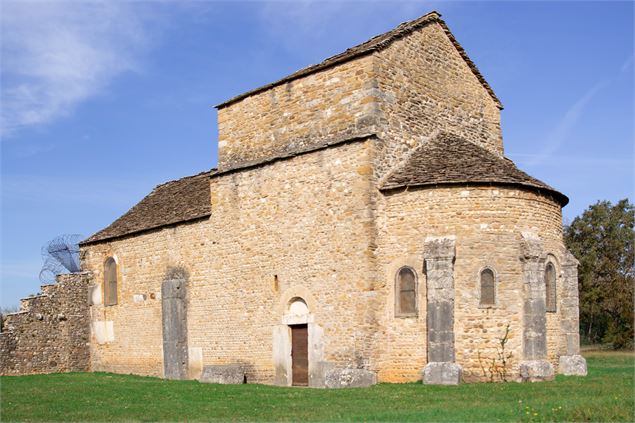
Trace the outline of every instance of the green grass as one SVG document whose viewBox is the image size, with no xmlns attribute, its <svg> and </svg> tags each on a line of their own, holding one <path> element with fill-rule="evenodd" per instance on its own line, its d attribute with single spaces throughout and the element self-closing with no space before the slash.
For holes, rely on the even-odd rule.
<svg viewBox="0 0 635 423">
<path fill-rule="evenodd" d="M 588 377 L 559 377 L 553 382 L 531 384 L 527 383 L 467 384 L 452 387 L 426 386 L 419 384 L 382 384 L 367 388 L 339 390 L 324 390 L 300 388 L 284 388 L 260 385 L 209 385 L 191 381 L 167 381 L 155 378 L 101 373 L 77 373 L 7 377 L 0 378 L 1 421 L 207 421 L 211 420 L 234 421 L 498 421 L 634 421 L 634 356 L 630 353 L 586 353 L 589 369 Z"/>
</svg>

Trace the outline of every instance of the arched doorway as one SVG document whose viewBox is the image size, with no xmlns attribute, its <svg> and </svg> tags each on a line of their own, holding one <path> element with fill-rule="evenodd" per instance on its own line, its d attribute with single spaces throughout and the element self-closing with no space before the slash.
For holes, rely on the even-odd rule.
<svg viewBox="0 0 635 423">
<path fill-rule="evenodd" d="M 292 286 L 282 293 L 275 311 L 280 317 L 279 324 L 274 325 L 272 329 L 273 341 L 272 349 L 274 372 L 274 384 L 282 386 L 303 386 L 320 387 L 324 386 L 323 375 L 324 345 L 322 340 L 323 334 L 323 329 L 315 320 L 315 313 L 318 305 L 307 288 L 300 286 Z"/>
</svg>

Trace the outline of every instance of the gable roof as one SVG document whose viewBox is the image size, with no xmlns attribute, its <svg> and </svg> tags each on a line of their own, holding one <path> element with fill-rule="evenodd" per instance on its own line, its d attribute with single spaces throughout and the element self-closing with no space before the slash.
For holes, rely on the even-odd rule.
<svg viewBox="0 0 635 423">
<path fill-rule="evenodd" d="M 110 225 L 80 243 L 81 245 L 94 243 L 131 234 L 206 217 L 211 214 L 211 206 L 209 177 L 212 171 L 205 171 L 196 175 L 184 177 L 180 179 L 161 184 L 155 187 L 151 193 Z"/>
<path fill-rule="evenodd" d="M 215 107 L 219 109 L 250 96 L 277 86 L 322 70 L 386 48 L 391 45 L 393 41 L 400 39 L 432 22 L 438 22 L 450 40 L 476 77 L 496 103 L 500 109 L 504 107 L 477 67 L 450 31 L 438 12 L 433 11 L 414 20 L 402 23 L 393 29 L 370 39 L 341 53 L 334 55 L 315 65 L 308 66 L 272 83 L 267 84 L 234 97 L 219 104 Z"/>
<path fill-rule="evenodd" d="M 530 176 L 516 167 L 510 159 L 499 156 L 475 144 L 448 133 L 442 133 L 414 150 L 403 163 L 399 165 L 385 177 L 380 186 L 381 191 L 403 187 L 462 184 L 480 185 L 487 184 L 520 186 L 537 190 L 551 195 L 563 206 L 567 204 L 569 200 L 566 196 L 543 182 Z"/>
</svg>

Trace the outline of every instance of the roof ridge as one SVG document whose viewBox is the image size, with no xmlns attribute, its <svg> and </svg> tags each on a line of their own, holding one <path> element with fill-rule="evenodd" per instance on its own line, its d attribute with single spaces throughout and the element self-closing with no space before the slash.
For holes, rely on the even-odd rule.
<svg viewBox="0 0 635 423">
<path fill-rule="evenodd" d="M 372 137 L 378 138 L 376 132 L 370 131 L 351 134 L 346 134 L 337 136 L 330 138 L 325 138 L 311 145 L 281 152 L 276 155 L 260 158 L 253 160 L 245 161 L 219 169 L 212 169 L 216 171 L 210 173 L 210 177 L 217 176 L 244 170 L 269 164 L 277 161 L 289 159 L 297 156 L 311 153 L 328 148 L 335 147 L 343 144 L 367 140 Z"/>
<path fill-rule="evenodd" d="M 424 139 L 417 147 L 412 149 L 405 154 L 404 153 L 403 159 L 398 162 L 387 174 L 380 178 L 378 182 L 378 186 L 383 186 L 385 182 L 397 172 L 407 165 L 410 160 L 417 152 L 430 143 L 435 141 L 444 131 L 438 130 L 434 130 L 432 134 Z"/>
<path fill-rule="evenodd" d="M 154 187 L 152 192 L 151 193 L 155 191 L 157 189 L 168 184 L 181 181 L 189 178 L 193 178 L 201 176 L 205 174 L 212 174 L 212 172 L 216 170 L 216 168 L 212 168 L 209 170 L 203 171 L 193 175 L 189 175 L 185 176 L 175 179 L 164 182 L 159 184 Z"/>
<path fill-rule="evenodd" d="M 326 58 L 316 64 L 309 65 L 273 82 L 261 86 L 237 95 L 215 106 L 218 109 L 226 106 L 242 99 L 277 86 L 283 83 L 291 81 L 329 67 L 375 51 L 381 43 L 374 44 L 370 41 L 375 41 L 383 37 L 389 38 L 398 33 L 401 35 L 405 25 L 408 24 L 418 25 L 440 19 L 440 14 L 434 10 L 424 15 L 411 21 L 403 22 L 390 30 L 372 37 L 341 52 Z M 367 46 L 358 51 L 354 51 L 365 45 Z"/>
<path fill-rule="evenodd" d="M 437 22 L 441 27 L 475 76 L 494 100 L 500 109 L 504 107 L 473 61 L 468 57 L 466 52 L 453 35 L 446 24 L 441 18 L 441 14 L 435 10 L 433 10 L 415 19 L 401 23 L 392 29 L 369 39 L 334 55 L 330 56 L 318 63 L 307 66 L 275 81 L 237 95 L 214 106 L 219 109 L 250 96 L 270 89 L 282 84 L 336 65 L 383 49 L 392 44 L 392 42 L 432 22 Z"/>
<path fill-rule="evenodd" d="M 207 216 L 211 213 L 210 192 L 208 176 L 212 173 L 213 169 L 159 184 L 150 192 L 109 225 L 79 243 L 83 245 L 114 239 L 134 233 L 138 233 L 200 218 Z"/>
</svg>

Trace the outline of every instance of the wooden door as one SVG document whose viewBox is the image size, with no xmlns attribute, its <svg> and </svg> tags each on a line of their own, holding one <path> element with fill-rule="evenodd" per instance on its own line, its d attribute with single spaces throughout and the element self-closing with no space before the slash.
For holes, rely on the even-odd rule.
<svg viewBox="0 0 635 423">
<path fill-rule="evenodd" d="M 291 326 L 292 350 L 291 348 L 292 362 L 292 386 L 308 386 L 308 333 L 307 324 L 303 325 L 295 325 Z"/>
</svg>

